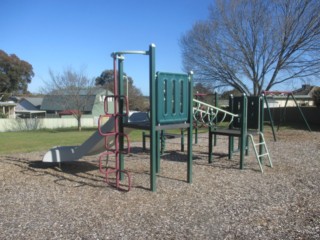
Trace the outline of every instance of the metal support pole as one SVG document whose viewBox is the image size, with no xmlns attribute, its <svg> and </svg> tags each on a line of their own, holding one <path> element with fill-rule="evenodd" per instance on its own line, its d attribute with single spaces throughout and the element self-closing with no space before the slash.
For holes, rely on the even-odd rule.
<svg viewBox="0 0 320 240">
<path fill-rule="evenodd" d="M 198 122 L 199 121 L 195 120 L 195 144 L 198 144 Z M 198 95 L 197 95 L 195 97 L 198 101 Z M 193 104 L 192 102 L 192 106 L 193 108 Z M 193 118 L 192 121 L 193 123 Z"/>
<path fill-rule="evenodd" d="M 160 155 L 163 155 L 165 150 L 166 144 L 166 140 L 165 131 L 163 130 L 161 130 L 159 134 L 160 136 Z"/>
<path fill-rule="evenodd" d="M 232 159 L 232 157 L 234 149 L 234 138 L 233 136 L 229 136 L 228 139 L 228 159 Z M 234 113 L 234 100 L 233 95 L 230 95 L 229 98 L 229 111 L 232 113 Z M 233 128 L 233 124 L 232 122 L 229 126 L 229 128 Z"/>
<path fill-rule="evenodd" d="M 124 134 L 123 121 L 123 116 L 122 118 L 124 107 L 124 100 L 120 96 L 123 96 L 124 91 L 123 90 L 123 64 L 124 58 L 122 57 L 121 56 L 118 60 L 118 72 L 119 70 L 118 77 L 118 91 L 117 95 L 119 96 L 118 101 L 119 105 L 119 112 L 120 116 L 118 117 L 118 121 L 119 131 L 120 135 L 118 136 L 119 140 L 119 160 L 120 176 L 120 180 L 123 180 L 124 178 L 124 172 L 123 174 L 124 166 L 124 156 L 122 152 L 123 152 L 124 146 L 124 139 L 123 132 Z"/>
<path fill-rule="evenodd" d="M 181 147 L 181 152 L 184 152 L 184 129 L 181 129 L 180 132 Z"/>
<path fill-rule="evenodd" d="M 241 135 L 239 141 L 240 139 L 240 169 L 243 169 L 244 167 L 244 161 L 246 144 L 247 132 L 247 98 L 245 94 L 244 93 L 242 97 L 241 114 L 241 121 L 240 119 L 241 125 Z"/>
<path fill-rule="evenodd" d="M 288 94 L 292 96 L 292 98 L 294 101 L 300 113 L 300 114 L 302 117 L 307 127 L 310 132 L 312 131 L 303 113 L 296 100 L 293 94 L 291 93 L 292 94 Z"/>
<path fill-rule="evenodd" d="M 156 173 L 159 173 L 160 171 L 160 163 L 161 147 L 161 131 L 155 131 L 156 147 L 156 151 L 155 149 L 156 155 Z"/>
<path fill-rule="evenodd" d="M 263 95 L 259 97 L 259 131 L 263 134 L 264 132 L 264 99 Z M 262 155 L 264 151 L 264 149 L 263 145 L 260 144 L 259 147 L 259 155 Z M 263 142 L 263 136 L 264 135 L 259 134 L 259 143 Z M 263 160 L 263 159 L 261 156 L 260 159 L 261 165 Z"/>
<path fill-rule="evenodd" d="M 215 103 L 215 107 L 218 107 L 218 93 L 216 92 L 214 93 Z M 217 135 L 214 135 L 214 146 L 218 145 L 217 144 Z M 218 122 L 218 115 L 215 119 L 215 126 L 217 126 Z"/>
<path fill-rule="evenodd" d="M 156 190 L 156 157 L 156 145 L 157 143 L 155 126 L 156 128 L 156 84 L 155 79 L 156 75 L 155 68 L 155 46 L 156 45 L 152 44 L 149 47 L 149 85 L 150 91 L 149 89 L 150 97 L 150 187 L 151 191 L 155 192 Z"/>
<path fill-rule="evenodd" d="M 272 116 L 268 102 L 267 97 L 266 95 L 263 95 L 264 101 L 266 104 L 267 109 L 270 122 L 272 130 L 274 141 L 277 141 L 275 132 L 274 127 L 273 117 Z M 264 109 L 263 110 L 264 112 Z"/>
<path fill-rule="evenodd" d="M 210 125 L 208 132 L 208 137 L 209 141 L 208 152 L 209 152 L 208 157 L 208 162 L 211 163 L 212 163 L 212 156 L 213 158 L 212 154 L 213 156 L 212 150 L 213 152 L 212 139 L 212 134 L 211 130 L 212 132 L 212 128 Z"/>
<path fill-rule="evenodd" d="M 188 120 L 189 124 L 188 133 L 188 153 L 187 172 L 187 182 L 190 183 L 192 182 L 192 168 L 193 158 L 192 154 L 193 130 L 193 72 L 190 72 L 189 75 L 189 113 Z"/>
</svg>

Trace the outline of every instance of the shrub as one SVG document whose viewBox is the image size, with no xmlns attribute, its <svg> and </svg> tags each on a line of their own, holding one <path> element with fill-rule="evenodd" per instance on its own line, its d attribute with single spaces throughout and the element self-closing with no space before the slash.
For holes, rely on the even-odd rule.
<svg viewBox="0 0 320 240">
<path fill-rule="evenodd" d="M 320 87 L 317 87 L 313 92 L 312 96 L 314 103 L 315 106 L 320 107 Z"/>
</svg>

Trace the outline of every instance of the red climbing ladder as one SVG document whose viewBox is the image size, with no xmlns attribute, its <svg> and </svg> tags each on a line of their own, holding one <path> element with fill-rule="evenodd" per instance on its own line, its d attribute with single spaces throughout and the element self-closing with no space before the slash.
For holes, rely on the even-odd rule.
<svg viewBox="0 0 320 240">
<path fill-rule="evenodd" d="M 104 115 L 100 115 L 98 124 L 98 128 L 100 135 L 104 136 L 105 140 L 105 147 L 106 151 L 102 152 L 99 156 L 99 168 L 101 173 L 105 174 L 105 179 L 108 184 L 110 184 L 110 174 L 115 174 L 116 180 L 116 185 L 115 183 L 117 189 L 122 189 L 120 186 L 120 177 L 121 173 L 126 175 L 128 179 L 128 187 L 127 191 L 129 191 L 131 187 L 131 178 L 129 172 L 128 172 L 120 168 L 120 154 L 128 154 L 130 151 L 130 144 L 129 139 L 127 134 L 121 132 L 119 128 L 119 124 L 123 117 L 127 117 L 129 112 L 128 105 L 128 100 L 126 96 L 119 95 L 118 87 L 117 64 L 118 55 L 113 55 L 114 65 L 114 95 L 109 95 L 105 97 L 104 102 Z M 104 132 L 103 129 L 102 119 L 106 118 L 113 118 L 114 122 L 114 127 L 113 131 L 109 132 Z M 108 158 L 110 154 L 115 156 L 115 167 L 103 166 L 103 159 Z M 113 112 L 109 112 L 108 103 L 110 98 L 112 98 L 114 103 L 114 108 Z M 127 145 L 126 149 L 122 149 L 120 145 L 120 138 L 126 139 Z M 123 101 L 125 106 L 125 113 L 119 111 L 120 101 Z M 114 140 L 110 142 L 110 138 L 114 138 Z"/>
</svg>

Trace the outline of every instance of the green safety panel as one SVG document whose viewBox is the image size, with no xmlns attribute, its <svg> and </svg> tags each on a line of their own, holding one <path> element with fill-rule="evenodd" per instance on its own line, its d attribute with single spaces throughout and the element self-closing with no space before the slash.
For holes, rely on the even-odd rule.
<svg viewBox="0 0 320 240">
<path fill-rule="evenodd" d="M 158 72 L 156 80 L 157 92 L 157 99 L 156 103 L 157 113 L 157 124 L 164 124 L 184 122 L 188 120 L 188 115 L 189 83 L 189 76 L 185 74 Z"/>
<path fill-rule="evenodd" d="M 248 106 L 247 107 L 247 128 L 250 129 L 259 129 L 260 109 L 260 97 L 252 96 L 248 96 L 247 99 Z M 237 114 L 241 114 L 241 109 L 243 98 L 241 97 L 234 97 L 233 100 L 233 112 Z M 239 127 L 241 126 L 239 121 L 235 121 L 233 126 L 237 128 L 241 128 Z"/>
</svg>

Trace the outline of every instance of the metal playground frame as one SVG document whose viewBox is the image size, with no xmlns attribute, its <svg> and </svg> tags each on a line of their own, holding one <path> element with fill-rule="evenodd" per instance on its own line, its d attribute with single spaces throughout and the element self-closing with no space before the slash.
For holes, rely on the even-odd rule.
<svg viewBox="0 0 320 240">
<path fill-rule="evenodd" d="M 147 130 L 150 132 L 150 187 L 151 191 L 156 191 L 156 175 L 160 170 L 160 151 L 159 147 L 160 137 L 160 131 L 167 129 L 187 129 L 188 133 L 187 170 L 187 182 L 192 183 L 192 118 L 193 114 L 192 109 L 193 104 L 192 99 L 193 94 L 192 73 L 187 74 L 160 72 L 156 72 L 155 63 L 155 45 L 151 44 L 148 51 L 123 51 L 113 52 L 111 55 L 114 61 L 114 95 L 110 96 L 106 96 L 105 101 L 110 97 L 114 99 L 114 113 L 109 113 L 105 107 L 105 114 L 100 117 L 113 117 L 115 121 L 114 130 L 109 132 L 98 131 L 106 138 L 105 143 L 109 142 L 108 138 L 114 137 L 114 146 L 105 145 L 106 151 L 100 154 L 99 158 L 100 166 L 100 171 L 105 173 L 107 182 L 110 173 L 116 173 L 116 187 L 120 189 L 120 180 L 123 180 L 125 174 L 128 178 L 128 191 L 131 186 L 130 174 L 124 170 L 124 154 L 130 152 L 130 145 L 128 136 L 124 133 L 124 128 L 129 128 Z M 127 122 L 128 112 L 128 101 L 123 92 L 124 78 L 124 56 L 129 54 L 144 55 L 149 56 L 149 85 L 150 107 L 150 122 Z M 115 166 L 103 168 L 100 161 L 106 156 L 114 153 L 116 161 Z M 124 147 L 124 138 L 127 142 L 126 150 Z"/>
</svg>

